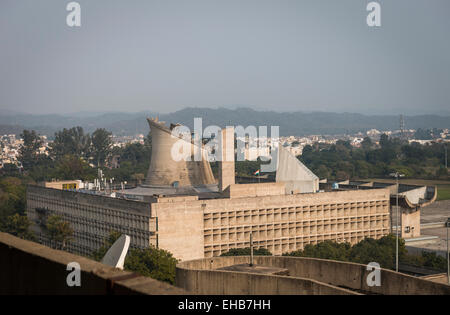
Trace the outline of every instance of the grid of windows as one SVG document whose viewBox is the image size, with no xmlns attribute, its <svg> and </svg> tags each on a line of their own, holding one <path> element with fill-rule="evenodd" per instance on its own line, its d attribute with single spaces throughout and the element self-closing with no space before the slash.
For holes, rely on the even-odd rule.
<svg viewBox="0 0 450 315">
<path fill-rule="evenodd" d="M 51 215 L 59 215 L 64 221 L 69 222 L 74 231 L 73 241 L 68 244 L 67 250 L 74 253 L 85 255 L 89 255 L 95 250 L 102 246 L 105 238 L 108 237 L 111 231 L 117 231 L 129 235 L 131 239 L 130 246 L 136 248 L 144 248 L 150 245 L 156 245 L 156 232 L 152 223 L 155 218 L 151 218 L 150 213 L 150 208 L 147 203 L 148 211 L 139 212 L 134 210 L 125 210 L 121 208 L 119 203 L 114 207 L 114 203 L 106 202 L 84 202 L 77 200 L 58 198 L 55 194 L 49 193 L 48 189 L 37 187 L 28 188 L 27 195 L 27 212 L 29 219 L 35 222 L 37 227 L 44 223 L 47 217 Z M 51 245 L 48 237 L 38 229 L 38 237 L 41 242 L 46 245 Z M 58 191 L 59 194 L 73 194 L 73 192 Z M 92 196 L 84 196 L 86 201 Z"/>
<path fill-rule="evenodd" d="M 204 247 L 205 257 L 218 256 L 232 248 L 242 248 L 249 247 L 250 232 L 252 233 L 255 247 L 261 247 L 266 248 L 274 254 L 278 255 L 303 248 L 307 244 L 315 244 L 327 240 L 333 240 L 339 242 L 347 242 L 354 244 L 360 241 L 366 237 L 379 238 L 389 233 L 389 200 L 374 200 L 370 201 L 308 205 L 301 205 L 294 207 L 266 208 L 249 210 L 215 211 L 204 212 Z"/>
</svg>

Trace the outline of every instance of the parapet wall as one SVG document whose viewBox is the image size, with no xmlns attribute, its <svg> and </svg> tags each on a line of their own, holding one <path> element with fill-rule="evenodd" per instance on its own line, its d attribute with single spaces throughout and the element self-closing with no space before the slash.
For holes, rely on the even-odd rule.
<svg viewBox="0 0 450 315">
<path fill-rule="evenodd" d="M 212 270 L 218 268 L 248 262 L 249 258 L 241 256 L 239 257 L 224 257 L 191 261 L 187 261 L 179 264 L 176 271 L 176 285 L 183 289 L 188 290 L 194 294 L 221 295 L 353 295 L 358 293 L 324 283 L 309 279 L 299 277 L 272 275 L 258 274 L 237 272 L 218 270 Z"/>
<path fill-rule="evenodd" d="M 270 256 L 254 256 L 254 263 L 258 265 L 289 269 L 289 276 L 262 276 L 254 274 L 215 270 L 219 268 L 249 262 L 249 257 L 245 256 L 218 257 L 183 262 L 177 265 L 177 274 L 176 285 L 187 290 L 200 294 L 345 294 L 359 292 L 370 294 L 395 295 L 399 294 L 416 295 L 422 294 L 439 295 L 450 295 L 450 286 L 388 270 L 381 268 L 381 286 L 368 286 L 366 280 L 370 272 L 365 265 L 360 264 L 320 259 L 298 257 Z M 275 278 L 263 285 L 255 287 L 254 283 L 258 283 L 260 277 Z"/>
<path fill-rule="evenodd" d="M 261 197 L 266 196 L 279 196 L 285 194 L 285 183 L 278 183 L 272 182 L 270 183 L 246 184 L 233 184 L 229 185 L 227 189 L 224 192 L 223 197 L 233 199 L 236 198 Z"/>
<path fill-rule="evenodd" d="M 56 200 L 60 200 L 67 204 L 73 203 L 76 204 L 83 204 L 117 210 L 126 211 L 132 211 L 143 215 L 150 216 L 150 207 L 148 203 L 139 201 L 128 200 L 92 194 L 76 192 L 72 191 L 49 188 L 30 185 L 27 188 L 27 194 L 34 194 L 43 196 Z"/>
<path fill-rule="evenodd" d="M 186 294 L 186 292 L 170 285 L 150 278 L 137 275 L 133 273 L 113 268 L 91 260 L 87 258 L 52 249 L 42 245 L 21 239 L 5 233 L 0 233 L 0 295 L 11 294 L 40 294 L 78 295 L 133 294 L 143 295 L 179 294 Z M 69 287 L 66 281 L 67 277 L 72 270 L 67 271 L 67 265 L 71 262 L 78 262 L 81 268 L 81 287 Z"/>
</svg>

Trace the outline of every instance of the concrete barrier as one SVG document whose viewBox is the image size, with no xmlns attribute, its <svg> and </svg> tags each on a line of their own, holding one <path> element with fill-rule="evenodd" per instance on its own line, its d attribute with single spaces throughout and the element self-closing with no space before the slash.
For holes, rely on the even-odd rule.
<svg viewBox="0 0 450 315">
<path fill-rule="evenodd" d="M 195 294 L 232 295 L 268 295 L 273 294 L 296 295 L 326 294 L 327 295 L 352 295 L 357 293 L 349 290 L 310 279 L 292 276 L 267 275 L 261 274 L 214 270 L 218 268 L 249 262 L 249 257 L 237 256 L 235 257 L 222 257 L 189 261 L 183 262 L 177 265 L 176 282 L 177 286 Z"/>
<path fill-rule="evenodd" d="M 184 290 L 156 280 L 133 273 L 113 268 L 87 258 L 52 249 L 34 242 L 26 241 L 5 233 L 0 233 L 0 294 L 37 294 L 41 295 L 52 294 L 66 294 L 70 295 L 91 294 L 97 295 L 114 294 L 136 294 L 140 295 L 149 294 L 187 294 Z M 67 265 L 71 262 L 77 262 L 81 268 L 81 286 L 68 287 L 66 280 L 71 270 L 67 272 Z"/>
<path fill-rule="evenodd" d="M 410 295 L 415 294 L 446 295 L 450 294 L 450 286 L 381 268 L 381 286 L 368 286 L 366 279 L 370 273 L 365 265 L 353 263 L 311 258 L 275 256 L 254 256 L 255 264 L 265 266 L 289 269 L 289 276 L 272 276 L 214 270 L 216 269 L 237 264 L 249 263 L 249 257 L 243 256 L 228 257 L 217 257 L 183 262 L 177 265 L 177 272 L 176 285 L 187 290 L 200 294 L 222 294 L 226 291 L 230 294 L 274 294 L 346 294 L 358 292 L 368 294 L 376 294 L 389 295 L 406 294 Z M 264 279 L 263 288 L 257 288 L 252 284 L 259 279 Z M 215 283 L 211 285 L 210 280 L 211 278 Z"/>
</svg>

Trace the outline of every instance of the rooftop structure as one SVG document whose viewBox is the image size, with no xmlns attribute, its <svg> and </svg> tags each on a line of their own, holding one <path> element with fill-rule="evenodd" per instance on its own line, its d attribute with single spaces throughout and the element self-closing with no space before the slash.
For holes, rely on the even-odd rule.
<svg viewBox="0 0 450 315">
<path fill-rule="evenodd" d="M 187 187 L 191 187 L 214 184 L 216 183 L 208 161 L 206 158 L 206 153 L 203 148 L 199 148 L 193 143 L 185 141 L 192 153 L 189 157 L 189 162 L 185 159 L 175 160 L 172 153 L 178 141 L 184 141 L 181 135 L 176 136 L 173 132 L 178 125 L 171 125 L 169 129 L 165 124 L 157 119 L 147 119 L 151 130 L 152 146 L 152 153 L 150 165 L 144 184 L 145 187 Z M 195 149 L 200 150 L 203 158 L 198 162 L 194 160 Z"/>
</svg>

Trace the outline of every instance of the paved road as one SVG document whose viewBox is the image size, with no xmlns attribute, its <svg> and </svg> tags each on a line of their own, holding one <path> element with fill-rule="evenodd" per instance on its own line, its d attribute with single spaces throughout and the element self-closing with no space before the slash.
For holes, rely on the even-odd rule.
<svg viewBox="0 0 450 315">
<path fill-rule="evenodd" d="M 421 223 L 426 223 L 443 222 L 447 220 L 450 216 L 450 200 L 445 200 L 441 201 L 437 201 L 430 205 L 421 209 Z"/>
</svg>

